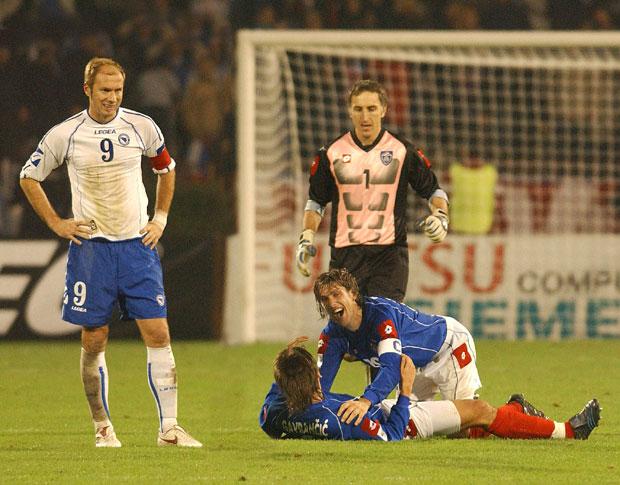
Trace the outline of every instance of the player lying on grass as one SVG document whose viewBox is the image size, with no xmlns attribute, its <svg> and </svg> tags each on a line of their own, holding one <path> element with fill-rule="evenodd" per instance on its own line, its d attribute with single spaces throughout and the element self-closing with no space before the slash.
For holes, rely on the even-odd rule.
<svg viewBox="0 0 620 485">
<path fill-rule="evenodd" d="M 387 400 L 371 407 L 359 421 L 359 425 L 344 422 L 341 418 L 343 403 L 352 400 L 353 396 L 322 391 L 319 370 L 313 356 L 300 345 L 307 337 L 298 337 L 278 354 L 274 363 L 274 373 L 275 381 L 265 399 L 259 417 L 260 426 L 272 438 L 302 438 L 344 440 L 372 440 L 395 441 L 410 437 L 426 438 L 436 435 L 450 435 L 471 427 L 481 427 L 497 437 L 520 439 L 562 438 L 587 439 L 592 431 L 598 424 L 600 417 L 600 406 L 596 399 L 589 401 L 580 412 L 564 423 L 551 420 L 524 399 L 522 395 L 513 395 L 507 404 L 496 409 L 484 400 L 474 399 L 467 400 L 411 402 L 409 396 L 412 391 L 415 375 L 415 366 L 408 356 L 402 355 L 400 365 L 400 385 L 401 393 L 396 400 Z"/>
</svg>

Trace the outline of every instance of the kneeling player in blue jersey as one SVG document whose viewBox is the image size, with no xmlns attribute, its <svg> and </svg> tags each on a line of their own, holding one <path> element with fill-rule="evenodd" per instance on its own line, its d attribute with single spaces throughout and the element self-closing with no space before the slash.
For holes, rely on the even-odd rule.
<svg viewBox="0 0 620 485">
<path fill-rule="evenodd" d="M 398 384 L 401 354 L 409 355 L 418 370 L 411 398 L 416 401 L 433 400 L 438 391 L 444 400 L 473 399 L 481 385 L 476 364 L 476 351 L 473 338 L 467 328 L 453 318 L 445 316 L 426 314 L 388 298 L 363 296 L 360 292 L 355 278 L 345 269 L 333 269 L 320 275 L 314 283 L 314 292 L 319 312 L 323 318 L 329 315 L 329 320 L 319 339 L 318 362 L 321 373 L 321 386 L 326 391 L 330 390 L 344 356 L 348 354 L 379 370 L 375 379 L 368 385 L 359 399 L 345 403 L 340 414 L 344 421 L 358 424 L 369 409 L 386 398 Z"/>
<path fill-rule="evenodd" d="M 547 418 L 519 394 L 512 395 L 507 404 L 497 408 L 482 400 L 431 401 L 411 403 L 409 397 L 412 391 L 415 375 L 415 368 L 410 358 L 403 354 L 400 358 L 400 394 L 397 400 L 387 400 L 373 406 L 362 417 L 358 426 L 337 418 L 342 405 L 354 397 L 349 395 L 331 393 L 322 389 L 318 367 L 312 355 L 300 345 L 306 338 L 301 336 L 279 353 L 274 363 L 275 382 L 266 396 L 259 418 L 260 427 L 272 438 L 300 438 L 346 440 L 371 440 L 394 441 L 409 437 L 428 437 L 436 435 L 449 435 L 473 427 L 481 427 L 489 433 L 500 437 L 524 439 L 559 438 L 587 439 L 592 431 L 598 424 L 600 417 L 600 406 L 596 399 L 589 401 L 581 411 L 566 422 L 556 422 Z"/>
</svg>

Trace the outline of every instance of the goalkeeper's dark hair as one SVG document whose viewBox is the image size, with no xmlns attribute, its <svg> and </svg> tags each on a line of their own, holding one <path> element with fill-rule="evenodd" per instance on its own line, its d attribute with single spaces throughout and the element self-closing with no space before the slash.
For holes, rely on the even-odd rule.
<svg viewBox="0 0 620 485">
<path fill-rule="evenodd" d="M 377 93 L 382 106 L 387 107 L 388 101 L 387 93 L 383 85 L 376 81 L 372 80 L 364 79 L 365 80 L 360 80 L 355 83 L 350 90 L 347 98 L 348 106 L 351 106 L 353 96 L 357 96 L 364 92 L 370 92 Z"/>
<path fill-rule="evenodd" d="M 277 356 L 274 362 L 274 376 L 276 382 L 286 399 L 288 410 L 291 415 L 302 412 L 312 404 L 313 395 L 321 395 L 319 381 L 319 370 L 312 355 L 303 347 L 296 346 L 294 347 L 288 347 L 280 352 Z"/>
<path fill-rule="evenodd" d="M 318 312 L 322 318 L 326 318 L 328 313 L 321 301 L 321 293 L 335 285 L 340 285 L 345 289 L 350 291 L 356 295 L 355 299 L 360 308 L 363 307 L 363 297 L 360 292 L 358 284 L 355 277 L 345 268 L 337 268 L 321 274 L 315 281 L 313 289 Z"/>
</svg>

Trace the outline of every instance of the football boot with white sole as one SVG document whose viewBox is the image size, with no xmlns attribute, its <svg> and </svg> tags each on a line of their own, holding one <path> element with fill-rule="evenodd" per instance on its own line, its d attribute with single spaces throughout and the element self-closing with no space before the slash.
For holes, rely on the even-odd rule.
<svg viewBox="0 0 620 485">
<path fill-rule="evenodd" d="M 112 426 L 105 426 L 97 429 L 95 439 L 95 446 L 99 448 L 104 447 L 118 448 L 122 446 L 121 442 L 117 438 L 114 430 Z"/>
<path fill-rule="evenodd" d="M 199 448 L 203 446 L 200 442 L 196 440 L 179 425 L 174 425 L 164 433 L 159 433 L 157 442 L 158 446 L 167 446 L 188 447 Z"/>
</svg>

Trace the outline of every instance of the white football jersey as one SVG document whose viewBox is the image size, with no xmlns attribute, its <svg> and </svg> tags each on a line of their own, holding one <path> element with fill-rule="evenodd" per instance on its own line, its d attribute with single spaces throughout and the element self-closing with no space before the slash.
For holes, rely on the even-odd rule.
<svg viewBox="0 0 620 485">
<path fill-rule="evenodd" d="M 72 195 L 72 209 L 74 218 L 93 221 L 95 230 L 92 237 L 103 237 L 110 240 L 122 240 L 140 237 L 139 231 L 148 223 L 147 207 L 148 201 L 142 178 L 141 165 L 142 154 L 152 159 L 154 173 L 164 173 L 174 169 L 175 163 L 167 154 L 163 136 L 159 128 L 151 118 L 136 111 L 120 108 L 115 118 L 106 124 L 101 124 L 92 119 L 85 110 L 57 125 L 48 131 L 22 169 L 19 177 L 42 181 L 54 170 L 66 162 L 70 179 Z"/>
</svg>

